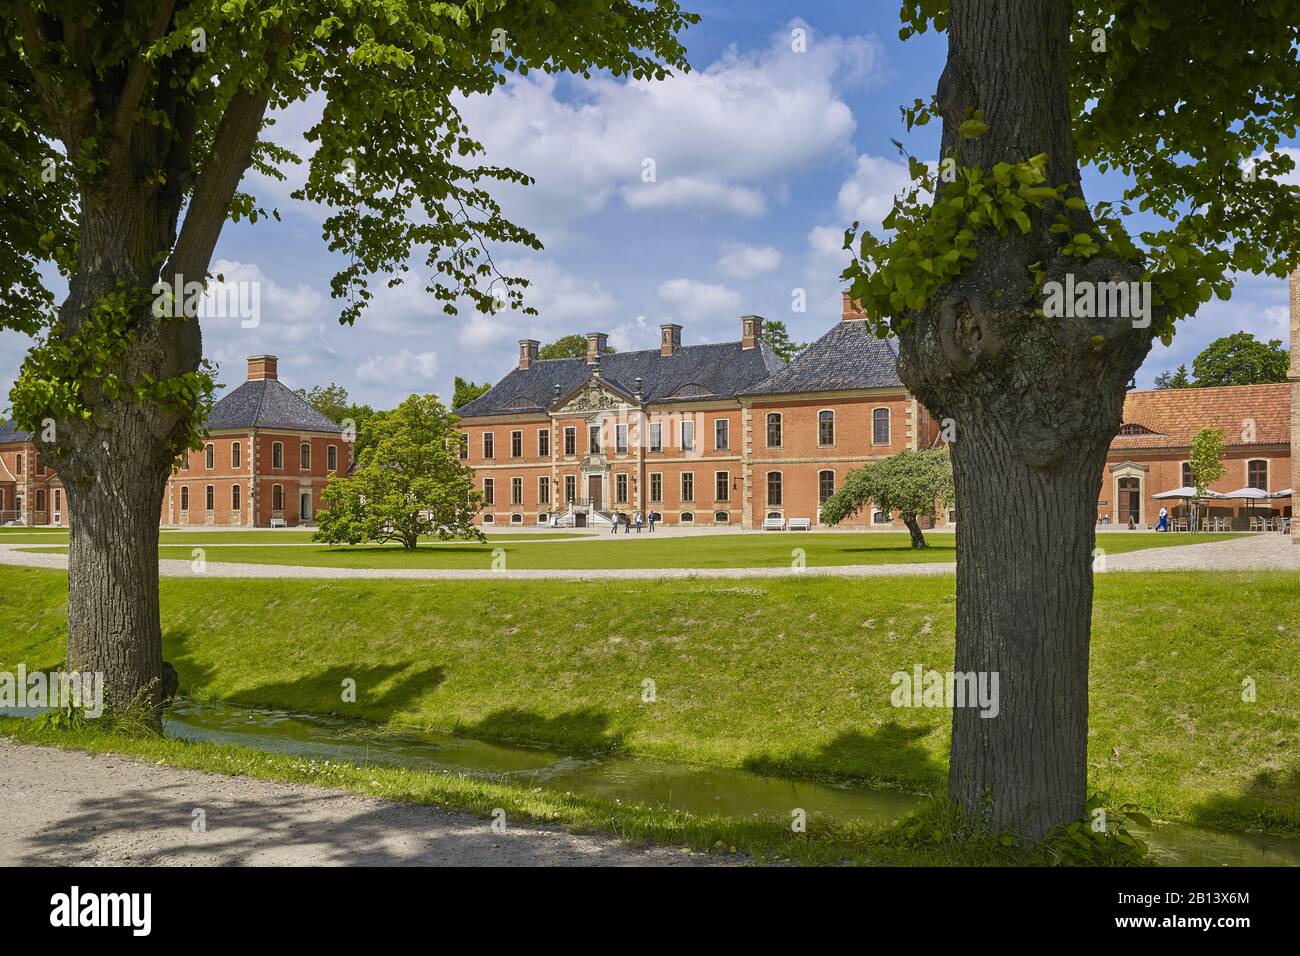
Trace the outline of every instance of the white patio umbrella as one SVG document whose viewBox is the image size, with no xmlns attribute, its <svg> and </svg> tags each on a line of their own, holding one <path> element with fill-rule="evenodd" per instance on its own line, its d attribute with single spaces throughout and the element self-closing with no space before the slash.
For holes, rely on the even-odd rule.
<svg viewBox="0 0 1300 956">
<path fill-rule="evenodd" d="M 1191 486 L 1184 486 L 1153 495 L 1154 499 L 1160 500 L 1169 499 L 1193 499 L 1197 498 L 1216 499 L 1226 497 L 1221 494 L 1208 489 L 1202 494 L 1198 496 L 1195 488 Z"/>
<path fill-rule="evenodd" d="M 1282 498 L 1293 497 L 1293 488 L 1287 488 L 1273 493 L 1269 496 L 1272 498 Z"/>
<path fill-rule="evenodd" d="M 1266 490 L 1255 488 L 1245 487 L 1225 494 L 1223 497 L 1233 499 L 1238 499 L 1246 501 L 1249 515 L 1249 503 L 1251 502 L 1270 499 L 1272 497 Z"/>
<path fill-rule="evenodd" d="M 1152 495 L 1153 499 L 1160 500 L 1180 499 L 1189 501 L 1211 499 L 1222 499 L 1223 495 L 1207 488 L 1202 494 L 1198 495 L 1195 486 L 1184 486 Z M 1193 531 L 1195 522 L 1189 520 L 1188 531 Z"/>
</svg>

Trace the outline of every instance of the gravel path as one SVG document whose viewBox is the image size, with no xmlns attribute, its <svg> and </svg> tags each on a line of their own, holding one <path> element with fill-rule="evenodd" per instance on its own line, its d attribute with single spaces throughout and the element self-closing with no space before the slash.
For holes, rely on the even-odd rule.
<svg viewBox="0 0 1300 956">
<path fill-rule="evenodd" d="M 726 579 L 744 578 L 924 576 L 954 574 L 955 562 L 928 563 L 810 566 L 800 569 L 789 567 L 597 569 L 516 569 L 512 570 L 411 568 L 397 569 L 318 567 L 272 564 L 225 563 L 209 559 L 203 571 L 196 571 L 188 560 L 160 559 L 160 574 L 169 577 L 465 580 Z M 1146 549 L 1105 556 L 1105 571 L 1248 570 L 1300 570 L 1300 546 L 1293 545 L 1289 536 L 1268 533 L 1216 542 Z M 67 570 L 67 555 L 22 550 L 34 545 L 0 543 L 0 564 Z"/>
<path fill-rule="evenodd" d="M 329 790 L 171 768 L 110 755 L 96 755 L 18 744 L 0 738 L 0 865 L 244 865 L 671 866 L 732 865 L 735 859 L 667 847 L 631 847 L 604 836 L 508 824 L 504 832 L 493 831 L 488 820 L 422 806 L 395 803 Z M 195 808 L 205 811 L 206 831 L 194 833 Z"/>
</svg>

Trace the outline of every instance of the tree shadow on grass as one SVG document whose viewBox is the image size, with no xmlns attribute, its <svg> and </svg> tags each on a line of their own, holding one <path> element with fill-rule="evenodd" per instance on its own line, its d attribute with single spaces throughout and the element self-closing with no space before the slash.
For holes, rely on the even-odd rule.
<svg viewBox="0 0 1300 956">
<path fill-rule="evenodd" d="M 765 753 L 752 755 L 743 762 L 745 769 L 768 775 L 853 781 L 872 785 L 924 789 L 934 792 L 945 784 L 947 772 L 947 764 L 937 759 L 918 742 L 936 730 L 930 727 L 907 727 L 891 721 L 870 734 L 853 731 L 844 732 L 814 750 L 776 755 Z"/>
<path fill-rule="evenodd" d="M 611 715 L 595 708 L 585 707 L 552 716 L 548 716 L 520 708 L 512 707 L 498 710 L 473 723 L 458 723 L 454 729 L 455 734 L 467 737 L 513 743 L 554 747 L 575 754 L 614 753 L 624 748 L 625 736 L 622 732 L 611 730 Z"/>
<path fill-rule="evenodd" d="M 1300 762 L 1285 770 L 1271 770 L 1259 772 L 1236 794 L 1216 794 L 1195 805 L 1190 811 L 1189 822 L 1212 828 L 1236 829 L 1245 828 L 1273 831 L 1285 830 L 1294 833 L 1300 828 Z"/>
<path fill-rule="evenodd" d="M 440 664 L 340 664 L 320 671 L 307 671 L 242 689 L 222 696 L 225 702 L 385 721 L 414 708 L 421 699 L 437 690 L 446 680 L 446 669 Z M 188 629 L 176 629 L 168 632 L 164 640 L 166 656 L 178 670 L 181 696 L 206 697 L 205 691 L 217 681 L 219 666 L 196 658 L 194 651 L 195 633 Z M 355 681 L 355 703 L 344 702 L 344 680 Z"/>
</svg>

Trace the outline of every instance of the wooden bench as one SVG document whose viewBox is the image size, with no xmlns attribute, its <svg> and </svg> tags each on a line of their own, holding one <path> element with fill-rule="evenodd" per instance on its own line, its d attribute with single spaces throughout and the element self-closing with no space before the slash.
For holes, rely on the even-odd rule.
<svg viewBox="0 0 1300 956">
<path fill-rule="evenodd" d="M 812 522 L 810 518 L 803 517 L 799 518 L 793 518 L 789 519 L 786 525 L 786 529 L 793 531 L 797 530 L 802 531 L 810 531 L 812 527 Z"/>
<path fill-rule="evenodd" d="M 271 528 L 287 528 L 287 521 L 283 518 L 272 518 L 269 523 Z"/>
<path fill-rule="evenodd" d="M 785 530 L 785 521 L 781 518 L 767 518 L 762 523 L 762 530 L 775 530 L 780 531 Z"/>
</svg>

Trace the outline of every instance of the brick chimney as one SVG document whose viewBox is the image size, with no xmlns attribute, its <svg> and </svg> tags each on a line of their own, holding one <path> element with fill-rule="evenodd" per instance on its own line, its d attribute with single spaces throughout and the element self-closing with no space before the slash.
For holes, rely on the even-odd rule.
<svg viewBox="0 0 1300 956">
<path fill-rule="evenodd" d="M 752 315 L 741 316 L 742 328 L 742 337 L 741 344 L 742 350 L 754 349 L 762 337 L 764 319 L 760 316 Z"/>
<path fill-rule="evenodd" d="M 519 361 L 518 368 L 521 370 L 526 370 L 530 368 L 532 364 L 538 361 L 539 347 L 540 344 L 538 340 L 526 339 L 518 340 L 519 348 Z"/>
<path fill-rule="evenodd" d="M 601 332 L 589 332 L 587 335 L 587 348 L 586 361 L 588 365 L 597 363 L 598 356 L 604 353 L 607 347 L 608 334 Z"/>
<path fill-rule="evenodd" d="M 248 357 L 248 372 L 247 377 L 248 381 L 269 380 L 278 380 L 278 360 L 276 356 L 270 355 L 258 355 Z"/>
<path fill-rule="evenodd" d="M 842 298 L 842 321 L 852 321 L 863 320 L 867 318 L 866 314 L 857 303 L 851 301 L 849 294 L 845 292 Z"/>
<path fill-rule="evenodd" d="M 670 356 L 681 347 L 681 336 L 682 326 L 675 324 L 660 324 L 661 333 L 660 356 Z"/>
</svg>

